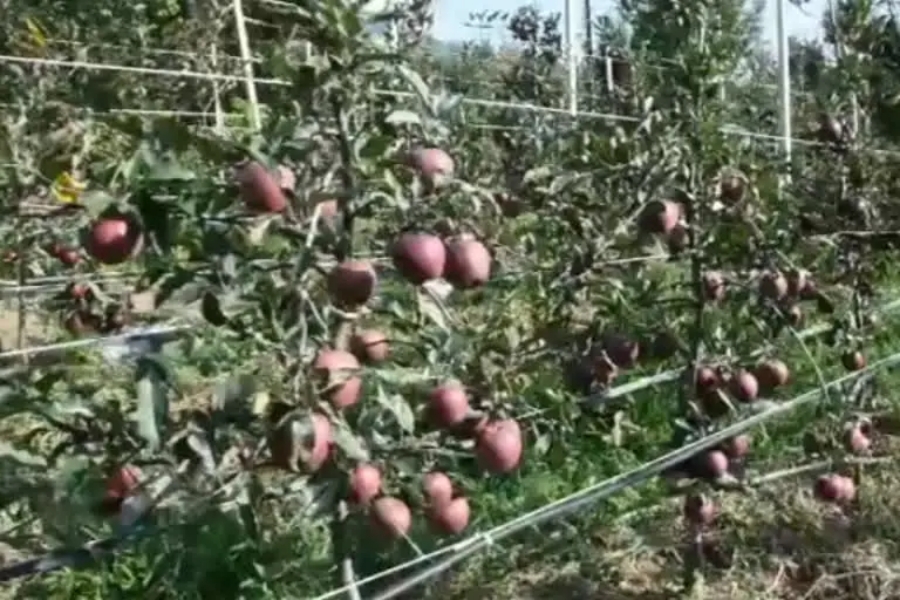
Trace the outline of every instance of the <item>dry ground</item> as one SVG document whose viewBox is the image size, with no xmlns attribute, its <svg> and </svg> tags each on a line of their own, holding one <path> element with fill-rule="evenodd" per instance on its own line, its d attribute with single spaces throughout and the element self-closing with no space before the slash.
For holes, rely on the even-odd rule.
<svg viewBox="0 0 900 600">
<path fill-rule="evenodd" d="M 0 304 L 0 346 L 4 351 L 17 348 L 20 324 L 19 312 L 12 302 Z M 34 308 L 26 311 L 25 325 L 23 339 L 23 347 L 47 343 L 50 333 L 46 319 L 40 317 Z"/>
<path fill-rule="evenodd" d="M 672 598 L 691 598 L 716 600 L 895 600 L 900 596 L 900 480 L 894 464 L 866 467 L 857 505 L 843 511 L 819 503 L 811 496 L 811 477 L 789 480 L 745 494 L 733 492 L 716 495 L 723 509 L 716 525 L 709 532 L 702 581 L 689 594 L 677 591 L 683 577 L 684 551 L 688 546 L 680 515 L 680 501 L 674 499 L 647 511 L 633 513 L 614 527 L 586 527 L 560 536 L 531 536 L 533 540 L 546 539 L 546 544 L 506 544 L 480 565 L 471 565 L 460 575 L 442 585 L 432 597 L 459 600 L 563 600 L 660 600 Z M 488 572 L 490 583 L 483 583 Z"/>
<path fill-rule="evenodd" d="M 51 316 L 41 312 L 35 302 L 27 302 L 24 314 L 24 325 L 20 341 L 20 313 L 17 301 L 10 299 L 0 301 L 0 350 L 5 351 L 16 349 L 20 347 L 25 348 L 49 344 L 58 339 L 61 334 L 58 322 Z M 132 305 L 132 313 L 139 317 L 154 314 L 154 300 L 153 293 L 132 294 L 129 298 Z"/>
</svg>

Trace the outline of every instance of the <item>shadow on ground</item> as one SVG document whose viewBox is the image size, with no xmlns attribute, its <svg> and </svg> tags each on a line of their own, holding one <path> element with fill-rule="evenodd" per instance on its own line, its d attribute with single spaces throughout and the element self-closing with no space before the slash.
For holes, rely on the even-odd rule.
<svg viewBox="0 0 900 600">
<path fill-rule="evenodd" d="M 719 560 L 707 562 L 691 595 L 681 589 L 685 535 L 680 517 L 680 502 L 675 498 L 612 528 L 587 525 L 548 543 L 518 549 L 504 548 L 504 552 L 466 568 L 430 590 L 429 597 L 459 600 L 499 600 L 518 597 L 524 600 L 662 600 L 672 598 L 701 598 L 715 600 L 881 600 L 900 598 L 900 479 L 895 473 L 895 464 L 868 468 L 863 472 L 857 504 L 844 511 L 820 503 L 811 496 L 811 479 L 798 478 L 743 495 L 719 493 L 721 516 L 708 535 L 709 544 Z"/>
</svg>

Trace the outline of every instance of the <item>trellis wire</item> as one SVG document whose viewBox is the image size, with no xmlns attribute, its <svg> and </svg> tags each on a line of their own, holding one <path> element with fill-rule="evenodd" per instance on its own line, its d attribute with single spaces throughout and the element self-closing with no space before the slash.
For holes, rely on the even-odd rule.
<svg viewBox="0 0 900 600">
<path fill-rule="evenodd" d="M 90 339 L 65 342 L 39 348 L 24 348 L 27 311 L 26 296 L 27 292 L 48 290 L 47 286 L 37 285 L 28 285 L 28 274 L 25 264 L 26 248 L 19 248 L 17 263 L 18 278 L 15 292 L 18 303 L 18 329 L 16 339 L 16 351 L 0 352 L 0 358 L 21 358 L 26 361 L 37 353 L 71 350 L 96 344 L 97 341 Z M 252 115 L 258 130 L 259 122 L 259 110 L 252 78 L 252 64 L 248 55 L 249 49 L 244 36 L 241 46 L 246 68 L 249 73 L 247 77 L 247 92 L 250 97 L 252 107 L 255 111 Z M 150 328 L 145 330 L 107 337 L 106 342 L 123 341 L 147 336 L 158 337 L 184 329 L 180 328 L 158 329 Z M 214 102 L 216 130 L 221 131 L 224 120 L 222 113 L 217 80 L 211 79 Z M 240 0 L 233 0 L 236 25 L 239 33 L 246 34 Z M 212 60 L 216 59 L 214 46 Z"/>
<path fill-rule="evenodd" d="M 56 351 L 66 351 L 89 347 L 93 345 L 142 338 L 161 336 L 169 334 L 181 333 L 195 327 L 191 325 L 182 325 L 153 328 L 116 335 L 98 337 L 20 349 L 0 353 L 0 359 L 34 355 Z M 585 402 L 592 403 L 603 402 L 663 383 L 677 379 L 684 369 L 674 369 L 623 384 L 587 398 Z M 826 331 L 829 327 L 826 323 L 808 328 L 797 334 L 802 338 L 809 337 Z M 900 307 L 900 300 L 896 300 L 877 308 L 880 313 L 888 312 Z M 659 254 L 641 258 L 647 259 L 658 258 Z"/>
<path fill-rule="evenodd" d="M 24 57 L 12 55 L 0 55 L 0 62 L 40 65 L 52 67 L 127 72 L 138 74 L 177 77 L 202 80 L 241 83 L 245 81 L 244 77 L 219 73 L 212 73 L 184 70 L 179 70 L 148 67 L 129 66 L 106 63 L 99 63 L 87 61 L 78 61 L 33 57 Z M 290 83 L 279 79 L 256 79 L 256 83 L 277 86 L 290 86 Z"/>
<path fill-rule="evenodd" d="M 139 277 L 142 273 L 124 271 L 118 272 L 109 272 L 77 274 L 42 276 L 29 278 L 29 282 L 35 284 L 41 283 L 44 284 L 69 282 L 80 277 L 82 275 L 91 281 L 115 280 L 125 278 Z M 0 289 L 4 289 L 17 285 L 17 281 L 13 280 L 0 279 Z"/>
<path fill-rule="evenodd" d="M 187 331 L 195 326 L 179 326 L 170 329 L 142 331 L 109 336 L 100 336 L 86 339 L 25 348 L 0 354 L 0 359 L 26 355 L 35 355 L 49 352 L 86 347 L 107 342 L 127 340 L 136 337 L 142 337 Z M 585 399 L 588 404 L 595 404 L 631 394 L 646 388 L 677 379 L 684 369 L 675 368 L 619 385 L 589 396 Z M 831 324 L 821 323 L 797 332 L 797 336 L 802 340 L 819 335 L 829 330 Z M 892 312 L 900 308 L 900 298 L 876 308 L 875 311 L 882 314 Z M 750 355 L 757 356 L 765 350 L 757 350 Z M 658 258 L 652 255 L 643 259 Z M 521 275 L 521 273 L 514 273 L 510 275 Z M 614 260 L 609 263 L 619 262 Z"/>
<path fill-rule="evenodd" d="M 161 326 L 107 336 L 102 336 L 23 348 L 0 353 L 0 360 L 28 355 L 33 356 L 50 352 L 71 350 L 89 347 L 94 345 L 145 337 L 163 336 L 171 334 L 180 333 L 195 329 L 195 324 Z M 588 396 L 583 401 L 589 405 L 594 405 L 631 394 L 656 385 L 676 380 L 683 372 L 684 368 L 675 368 L 634 380 Z M 796 334 L 801 340 L 819 335 L 829 330 L 830 324 L 824 323 L 809 327 Z M 884 314 L 900 309 L 900 299 L 896 299 L 877 308 L 876 312 Z M 757 356 L 765 350 L 757 350 L 750 356 Z"/>
<path fill-rule="evenodd" d="M 154 117 L 172 117 L 181 118 L 216 119 L 216 128 L 222 131 L 227 130 L 250 130 L 254 128 L 245 126 L 218 124 L 219 115 L 215 112 L 131 108 L 111 109 L 99 111 L 87 108 L 82 109 L 94 116 L 104 116 L 127 115 Z M 497 125 L 488 123 L 466 123 L 466 127 L 470 129 L 487 130 L 529 130 L 531 127 Z M 222 122 L 228 118 L 236 120 L 247 119 L 245 114 L 221 112 Z M 13 168 L 15 163 L 0 163 L 0 168 L 4 167 Z M 0 103 L 0 107 L 11 106 Z"/>
<path fill-rule="evenodd" d="M 668 453 L 641 466 L 547 504 L 488 530 L 471 536 L 452 545 L 355 582 L 353 586 L 363 586 L 445 554 L 452 555 L 374 596 L 369 600 L 390 600 L 428 581 L 498 541 L 524 530 L 571 514 L 621 491 L 643 483 L 702 451 L 713 447 L 777 416 L 821 398 L 826 390 L 837 388 L 873 371 L 900 363 L 900 353 L 896 353 L 874 363 L 865 369 L 844 375 L 814 390 L 806 392 L 784 403 L 771 405 L 760 413 L 752 415 L 718 431 Z M 346 592 L 351 586 L 344 586 L 318 596 L 313 600 L 328 600 Z"/>
<path fill-rule="evenodd" d="M 131 52 L 137 54 L 147 53 L 148 54 L 156 54 L 161 56 L 168 55 L 190 58 L 201 60 L 206 58 L 202 53 L 171 49 L 140 46 L 136 47 L 113 44 L 101 43 L 54 38 L 47 38 L 46 43 L 50 45 L 56 44 L 76 47 L 86 49 L 94 48 L 115 50 L 121 52 Z M 217 58 L 233 61 L 237 63 L 242 63 L 242 57 L 223 53 L 217 53 Z M 264 62 L 260 58 L 251 58 L 253 62 L 258 64 Z"/>
<path fill-rule="evenodd" d="M 21 293 L 43 293 L 58 292 L 66 289 L 69 285 L 63 282 L 39 283 L 35 284 L 29 279 L 27 284 L 23 285 L 5 286 L 0 286 L 0 299 L 6 295 Z M 133 282 L 137 277 L 133 279 L 126 278 L 104 279 L 88 279 L 87 281 L 93 284 L 104 284 L 120 282 L 125 283 Z"/>
<path fill-rule="evenodd" d="M 96 48 L 130 52 L 137 55 L 154 54 L 161 56 L 176 56 L 201 60 L 205 58 L 201 53 L 162 48 L 146 47 L 140 47 L 136 49 L 132 47 L 113 44 L 96 43 L 52 38 L 47 40 L 47 44 L 54 44 L 85 48 Z M 132 109 L 112 109 L 104 113 L 147 114 L 158 114 L 165 116 L 215 116 L 211 114 L 186 111 L 172 111 Z M 608 53 L 594 56 L 585 55 L 579 56 L 579 60 L 596 61 L 604 61 L 606 68 L 605 78 L 607 89 L 612 91 L 615 87 L 612 77 L 612 61 L 616 60 L 615 56 Z M 250 62 L 254 64 L 262 64 L 262 59 L 252 56 L 245 60 L 238 56 L 223 54 L 215 52 L 211 58 L 214 68 L 219 57 L 239 63 Z M 654 64 L 642 62 L 635 67 L 639 70 L 643 69 L 663 71 L 671 69 L 671 64 Z M 599 100 L 604 100 L 604 96 L 589 94 L 579 91 L 579 98 Z M 490 84 L 497 82 L 487 78 L 467 79 L 470 82 Z M 792 91 L 792 95 L 813 98 L 814 94 L 804 91 Z M 765 89 L 778 89 L 776 84 L 759 84 Z M 444 82 L 450 78 L 442 75 L 439 80 Z M 663 63 L 674 63 L 665 59 L 659 59 Z"/>
<path fill-rule="evenodd" d="M 446 547 L 395 566 L 319 596 L 314 600 L 328 600 L 357 587 L 369 584 L 446 554 L 453 554 L 440 562 L 400 582 L 371 600 L 390 600 L 440 574 L 499 540 L 531 527 L 570 514 L 620 491 L 642 483 L 701 451 L 712 447 L 776 416 L 819 398 L 827 389 L 839 386 L 881 368 L 900 362 L 900 352 L 878 361 L 859 371 L 845 375 L 787 402 L 746 418 L 726 428 L 673 451 L 628 472 L 613 477 L 522 515 L 482 533 L 476 534 Z M 108 340 L 124 340 L 151 335 L 163 335 L 190 329 L 194 326 L 186 325 L 139 332 L 135 332 L 54 345 L 53 349 L 67 350 Z M 51 557 L 60 555 L 59 550 L 37 559 L 29 559 L 0 569 L 0 581 L 8 581 L 32 574 Z M 39 571 L 43 573 L 65 568 L 65 561 L 58 561 Z M 19 355 L 14 351 L 0 354 L 0 359 Z M 83 549 L 68 551 L 72 554 L 82 553 Z M 898 299 L 885 307 L 900 304 Z"/>
<path fill-rule="evenodd" d="M 7 62 L 42 65 L 63 68 L 90 69 L 129 72 L 150 75 L 186 78 L 211 81 L 244 82 L 245 78 L 239 76 L 215 73 L 128 66 L 101 63 L 0 55 L 0 62 Z M 462 104 L 482 107 L 536 112 L 569 116 L 569 110 L 532 104 L 473 98 L 462 98 Z M 828 144 L 795 138 L 787 139 L 779 135 L 752 132 L 734 127 L 725 126 L 720 129 L 723 134 L 752 139 L 795 144 L 811 147 L 826 147 Z M 613 122 L 625 122 L 640 123 L 642 118 L 614 114 L 589 111 L 579 111 L 576 118 L 605 120 Z M 376 89 L 373 93 L 389 97 L 418 98 L 415 93 L 396 90 Z M 266 85 L 288 87 L 290 83 L 280 79 L 258 78 L 254 80 L 257 85 Z M 883 156 L 900 157 L 900 152 L 874 148 L 865 148 L 864 152 Z M 15 167 L 14 163 L 2 166 Z"/>
<path fill-rule="evenodd" d="M 618 50 L 625 50 L 620 48 L 609 48 L 606 53 L 602 53 L 594 55 L 582 55 L 583 60 L 588 61 L 603 62 L 605 71 L 604 78 L 606 80 L 607 90 L 611 91 L 615 88 L 612 73 L 612 62 L 622 59 L 614 53 Z M 637 71 L 644 70 L 664 71 L 671 70 L 680 63 L 672 59 L 662 58 L 658 58 L 661 64 L 656 64 L 641 62 L 633 65 Z M 814 99 L 815 93 L 803 90 L 791 90 L 792 96 Z M 777 83 L 757 83 L 757 85 L 768 90 L 776 91 L 780 88 Z"/>
<path fill-rule="evenodd" d="M 819 389 L 799 396 L 784 404 L 743 420 L 725 429 L 663 456 L 627 473 L 621 474 L 521 516 L 441 550 L 421 557 L 321 596 L 315 600 L 331 598 L 357 586 L 366 584 L 448 553 L 453 556 L 411 577 L 376 596 L 373 600 L 389 600 L 421 584 L 497 541 L 527 528 L 569 514 L 627 488 L 639 484 L 682 461 L 687 456 L 706 449 L 769 419 L 820 397 L 823 391 Z M 214 81 L 243 81 L 246 85 L 255 129 L 259 128 L 260 120 L 252 69 L 253 60 L 249 53 L 240 0 L 233 0 L 242 53 L 248 55 L 240 58 L 246 71 L 244 78 L 222 79 L 228 75 L 207 73 L 203 75 L 216 77 L 195 77 L 198 73 L 139 67 L 123 67 L 106 69 L 161 75 L 172 74 Z M 24 348 L 0 353 L 0 359 L 28 356 L 38 352 L 71 350 L 103 342 L 118 341 L 184 331 L 193 326 L 173 326 L 165 328 L 67 342 L 40 347 Z M 638 118 L 610 114 L 578 112 L 577 104 L 566 109 L 475 99 L 463 99 L 466 103 L 553 113 L 570 113 L 576 117 L 638 122 Z M 900 354 L 896 354 L 873 364 L 863 371 L 847 375 L 830 382 L 826 387 L 835 387 L 874 369 L 888 366 L 900 361 Z M 725 133 L 786 143 L 798 142 L 810 145 L 820 144 L 792 139 L 790 135 L 779 136 L 736 130 L 722 131 Z M 80 68 L 108 68 L 103 64 L 56 61 L 50 59 L 31 59 L 26 62 L 40 62 L 53 66 Z M 415 97 L 415 94 L 386 90 L 378 90 L 385 95 Z M 288 82 L 262 79 L 256 82 L 268 85 L 282 85 Z M 275 0 L 258 0 L 263 3 L 289 7 L 293 5 Z M 619 394 L 606 393 L 606 399 L 631 392 L 623 391 Z M 119 113 L 129 111 L 137 113 L 139 109 L 120 109 Z M 0 61 L 15 62 L 8 57 L 0 56 Z M 573 102 L 578 100 L 573 93 Z"/>
<path fill-rule="evenodd" d="M 64 352 L 112 342 L 125 342 L 139 338 L 146 338 L 161 337 L 187 331 L 195 328 L 195 325 L 185 324 L 181 325 L 157 326 L 144 328 L 139 330 L 112 335 L 95 337 L 37 346 L 26 347 L 0 352 L 0 360 L 35 356 L 52 352 Z"/>
<path fill-rule="evenodd" d="M 206 58 L 202 53 L 171 49 L 141 46 L 137 47 L 112 44 L 55 38 L 48 38 L 46 42 L 49 46 L 54 44 L 89 49 L 106 49 L 132 53 L 136 55 L 147 54 L 155 54 L 161 56 L 169 55 L 202 60 Z M 603 62 L 609 72 L 612 61 L 619 60 L 615 53 L 619 51 L 624 51 L 624 48 L 607 48 L 605 53 L 590 55 L 581 53 L 580 59 L 586 61 Z M 671 59 L 659 58 L 659 64 L 644 62 L 637 63 L 634 67 L 638 70 L 645 69 L 649 70 L 666 71 L 671 69 L 678 63 Z M 243 64 L 244 60 L 239 56 L 216 52 L 216 58 L 232 61 L 238 64 Z M 816 94 L 803 90 L 791 90 L 792 95 L 800 97 L 814 98 Z M 761 83 L 760 86 L 774 91 L 778 89 L 778 84 Z M 255 64 L 263 64 L 263 60 L 252 55 L 249 60 Z M 475 79 L 476 82 L 490 82 L 491 80 Z M 609 73 L 607 78 L 612 77 Z"/>
</svg>

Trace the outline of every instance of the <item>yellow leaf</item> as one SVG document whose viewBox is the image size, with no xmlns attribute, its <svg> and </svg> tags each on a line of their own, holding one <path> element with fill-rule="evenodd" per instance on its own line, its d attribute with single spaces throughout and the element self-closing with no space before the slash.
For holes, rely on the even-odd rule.
<svg viewBox="0 0 900 600">
<path fill-rule="evenodd" d="M 69 172 L 64 172 L 56 177 L 51 186 L 51 191 L 54 196 L 59 202 L 69 204 L 77 202 L 81 194 L 86 188 L 86 184 L 77 180 Z"/>
<path fill-rule="evenodd" d="M 32 44 L 39 48 L 44 48 L 47 44 L 47 36 L 44 29 L 37 20 L 30 17 L 25 18 L 25 24 L 30 36 Z"/>
</svg>

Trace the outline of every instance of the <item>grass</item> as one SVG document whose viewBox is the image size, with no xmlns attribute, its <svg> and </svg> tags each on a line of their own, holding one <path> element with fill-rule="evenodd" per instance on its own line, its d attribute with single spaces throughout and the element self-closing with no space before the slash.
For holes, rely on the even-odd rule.
<svg viewBox="0 0 900 600">
<path fill-rule="evenodd" d="M 870 599 L 898 597 L 900 567 L 897 551 L 900 480 L 892 463 L 864 467 L 859 503 L 844 515 L 812 499 L 810 474 L 779 480 L 746 493 L 717 492 L 721 515 L 709 537 L 711 542 L 701 585 L 694 587 L 693 596 L 714 599 Z M 408 598 L 490 599 L 595 598 L 651 600 L 674 597 L 683 576 L 683 549 L 687 542 L 680 517 L 681 503 L 659 479 L 613 497 L 578 515 L 502 541 L 431 583 L 426 593 L 415 591 Z M 109 565 L 88 571 L 59 573 L 7 588 L 0 598 L 109 598 L 314 597 L 335 587 L 333 576 L 324 566 L 332 561 L 324 527 L 305 524 L 250 542 L 234 521 L 207 512 L 196 521 L 138 545 Z M 676 386 L 672 382 L 628 396 L 620 401 L 616 420 L 585 413 L 578 424 L 580 436 L 549 447 L 543 459 L 530 461 L 512 478 L 478 480 L 470 533 L 485 530 L 659 456 L 671 434 L 678 411 Z M 762 474 L 808 462 L 803 450 L 804 438 L 812 426 L 826 437 L 835 435 L 848 408 L 836 398 L 833 405 L 808 407 L 755 431 L 750 471 Z M 780 354 L 794 369 L 792 384 L 779 395 L 785 399 L 816 387 L 820 375 L 829 381 L 842 373 L 836 351 L 815 339 L 804 349 L 794 340 L 784 340 Z M 867 350 L 870 361 L 897 351 L 900 315 L 884 316 Z M 0 561 L 21 559 L 40 548 L 6 536 L 0 539 Z M 900 411 L 891 392 L 900 379 L 896 373 L 879 373 L 880 411 Z M 896 442 L 887 434 L 878 439 L 878 453 L 891 456 Z M 202 374 L 186 366 L 181 375 L 201 390 Z M 357 565 L 360 571 L 372 572 L 392 564 L 387 560 Z M 0 320 L 4 337 L 17 330 L 15 319 Z M 412 558 L 407 550 L 393 560 Z M 810 356 L 822 372 L 811 367 Z"/>
<path fill-rule="evenodd" d="M 900 589 L 897 536 L 900 481 L 894 464 L 864 467 L 859 503 L 845 516 L 811 498 L 812 475 L 780 480 L 748 493 L 722 492 L 715 495 L 722 513 L 711 535 L 716 547 L 704 569 L 705 581 L 693 594 L 712 599 L 851 598 L 863 600 L 896 597 Z M 665 488 L 656 482 L 597 505 L 592 513 L 508 543 L 470 563 L 452 579 L 432 591 L 432 597 L 465 599 L 540 598 L 654 599 L 673 597 L 682 577 L 686 533 L 680 518 L 681 500 L 668 497 Z M 592 441 L 583 439 L 566 449 L 569 468 L 530 473 L 522 482 L 524 488 L 554 490 L 553 499 L 660 454 L 650 449 L 668 435 L 673 395 L 659 389 L 636 396 L 628 410 L 629 419 L 647 429 L 633 434 L 641 439 L 625 439 L 622 446 L 637 450 L 598 460 Z M 819 406 L 802 409 L 755 432 L 750 469 L 763 474 L 806 462 L 802 437 L 814 427 L 823 429 L 847 407 Z M 790 390 L 792 396 L 816 386 L 817 375 L 801 350 L 780 354 L 797 368 Z M 873 359 L 896 351 L 900 322 L 895 315 L 884 320 L 869 350 Z M 807 348 L 830 381 L 840 373 L 833 351 L 819 343 Z M 900 381 L 897 373 L 879 373 L 879 388 L 888 414 L 898 408 L 896 396 L 890 393 Z M 879 440 L 878 454 L 894 455 L 897 443 L 887 435 Z"/>
<path fill-rule="evenodd" d="M 749 495 L 730 494 L 721 496 L 722 516 L 713 533 L 702 589 L 695 590 L 695 597 L 723 599 L 850 598 L 864 600 L 897 597 L 897 495 L 900 480 L 887 468 L 869 471 L 860 504 L 847 519 L 812 499 L 806 482 L 786 481 Z M 432 596 L 458 599 L 543 598 L 663 599 L 673 597 L 682 576 L 681 550 L 687 545 L 678 517 L 680 504 L 676 499 L 659 503 L 655 512 L 645 511 L 614 523 L 588 517 L 573 526 L 578 532 L 562 530 L 553 535 L 528 540 L 515 549 L 503 549 L 506 558 L 493 557 L 470 568 Z"/>
<path fill-rule="evenodd" d="M 896 505 L 897 480 L 889 467 L 866 467 L 860 505 L 853 510 L 847 528 L 833 510 L 811 499 L 812 475 L 776 482 L 750 494 L 717 493 L 723 513 L 712 536 L 725 560 L 712 559 L 705 570 L 705 598 L 875 598 L 891 589 L 894 547 L 891 511 Z M 666 487 L 657 481 L 599 504 L 591 513 L 500 544 L 496 549 L 472 561 L 445 582 L 432 588 L 430 598 L 670 598 L 681 580 L 685 533 L 680 518 L 680 500 L 669 498 Z M 636 394 L 624 409 L 627 420 L 641 428 L 626 428 L 619 448 L 603 439 L 606 427 L 569 443 L 557 461 L 526 467 L 513 494 L 499 490 L 479 504 L 479 510 L 490 511 L 497 521 L 566 495 L 660 455 L 660 443 L 668 439 L 676 402 L 672 384 Z M 755 432 L 751 470 L 764 473 L 807 462 L 801 445 L 812 421 L 827 434 L 834 434 L 837 417 L 849 407 L 819 405 L 802 409 Z M 786 398 L 817 386 L 819 374 L 809 363 L 809 352 L 827 381 L 842 374 L 834 350 L 816 341 L 803 350 L 795 343 L 779 355 L 796 368 L 793 385 L 781 396 Z M 869 350 L 872 359 L 895 352 L 900 319 L 886 317 Z M 879 374 L 880 390 L 889 393 L 898 378 L 894 373 Z M 858 566 L 880 564 L 880 573 L 856 573 Z M 896 406 L 893 396 L 881 398 L 888 413 Z M 890 455 L 891 440 L 884 438 L 881 449 Z"/>
</svg>

